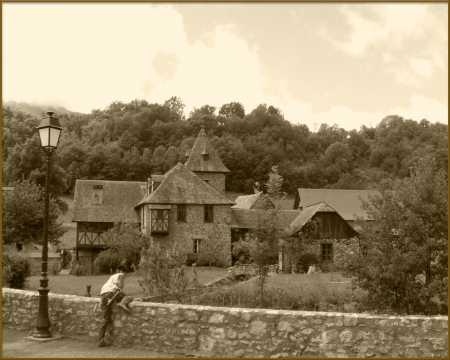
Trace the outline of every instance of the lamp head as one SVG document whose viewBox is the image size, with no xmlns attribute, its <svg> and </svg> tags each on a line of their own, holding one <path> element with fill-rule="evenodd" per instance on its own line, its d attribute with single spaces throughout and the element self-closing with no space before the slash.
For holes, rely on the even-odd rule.
<svg viewBox="0 0 450 360">
<path fill-rule="evenodd" d="M 37 128 L 39 132 L 40 142 L 41 140 L 41 145 L 47 152 L 51 152 L 57 148 L 62 128 L 57 118 L 53 116 L 54 112 L 49 111 L 46 117 L 42 118 L 41 122 Z"/>
</svg>

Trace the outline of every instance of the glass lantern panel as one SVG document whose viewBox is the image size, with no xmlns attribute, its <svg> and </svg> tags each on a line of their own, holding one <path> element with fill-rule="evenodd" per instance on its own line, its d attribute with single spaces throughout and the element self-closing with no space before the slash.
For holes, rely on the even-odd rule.
<svg viewBox="0 0 450 360">
<path fill-rule="evenodd" d="M 41 142 L 41 146 L 44 147 L 48 147 L 49 145 L 49 128 L 40 128 L 39 131 L 39 135 Z"/>
<path fill-rule="evenodd" d="M 54 128 L 50 128 L 50 141 L 49 146 L 52 147 L 56 148 L 58 144 L 60 134 L 61 130 L 59 129 Z"/>
</svg>

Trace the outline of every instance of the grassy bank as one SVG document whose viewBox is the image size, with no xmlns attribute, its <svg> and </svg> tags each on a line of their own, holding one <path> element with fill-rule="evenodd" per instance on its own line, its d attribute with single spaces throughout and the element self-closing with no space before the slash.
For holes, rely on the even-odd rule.
<svg viewBox="0 0 450 360">
<path fill-rule="evenodd" d="M 352 289 L 350 280 L 337 273 L 324 273 L 311 275 L 299 274 L 274 274 L 268 278 L 264 293 L 264 302 L 261 303 L 258 283 L 256 278 L 228 287 L 224 287 L 202 295 L 194 299 L 192 303 L 201 305 L 235 307 L 280 309 L 289 310 L 322 311 L 356 312 L 358 303 L 366 296 L 364 292 Z"/>
<path fill-rule="evenodd" d="M 100 290 L 104 283 L 109 279 L 110 275 L 83 276 L 67 275 L 56 275 L 58 276 L 49 275 L 49 283 L 50 293 L 84 296 L 87 291 L 87 285 L 91 285 L 91 290 L 90 292 L 93 297 L 99 297 Z M 200 284 L 205 284 L 222 278 L 227 275 L 227 268 L 205 267 L 197 267 L 198 279 Z M 126 294 L 136 297 L 143 297 L 143 292 L 138 282 L 139 278 L 136 274 L 125 286 L 124 291 Z M 40 276 L 31 276 L 25 290 L 38 291 Z M 127 274 L 125 281 L 127 281 L 133 274 Z"/>
</svg>

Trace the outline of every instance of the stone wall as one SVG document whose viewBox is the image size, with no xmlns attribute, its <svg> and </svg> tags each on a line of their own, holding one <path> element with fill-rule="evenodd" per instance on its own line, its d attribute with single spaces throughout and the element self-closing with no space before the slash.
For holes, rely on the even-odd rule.
<svg viewBox="0 0 450 360">
<path fill-rule="evenodd" d="M 173 205 L 171 210 L 169 210 L 169 234 L 165 235 L 152 235 L 153 240 L 162 244 L 172 244 L 176 242 L 182 245 L 187 252 L 193 253 L 193 241 L 196 239 L 201 241 L 200 248 L 200 253 L 205 248 L 214 250 L 215 257 L 220 260 L 222 266 L 226 267 L 231 265 L 231 234 L 230 230 L 231 216 L 231 209 L 229 205 L 214 205 L 214 223 L 204 223 L 204 205 L 187 205 L 186 210 L 186 222 L 177 222 L 177 206 Z"/>
<path fill-rule="evenodd" d="M 133 312 L 131 316 L 125 315 L 114 306 L 113 317 L 113 328 L 108 335 L 115 345 L 126 347 L 138 347 L 180 355 L 196 355 L 227 357 L 374 357 L 448 357 L 448 316 L 427 317 L 417 316 L 374 316 L 363 314 L 355 314 L 228 308 L 135 302 L 131 305 Z M 101 322 L 99 299 L 64 295 L 49 294 L 49 312 L 53 326 L 52 333 L 95 341 Z M 38 309 L 38 293 L 3 288 L 2 292 L 3 300 L 2 318 L 4 327 L 33 332 Z"/>
</svg>

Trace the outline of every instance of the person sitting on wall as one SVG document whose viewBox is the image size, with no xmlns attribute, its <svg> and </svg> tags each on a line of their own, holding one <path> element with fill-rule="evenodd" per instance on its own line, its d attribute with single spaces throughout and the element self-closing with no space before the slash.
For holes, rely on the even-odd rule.
<svg viewBox="0 0 450 360">
<path fill-rule="evenodd" d="M 118 307 L 126 313 L 131 314 L 131 310 L 128 305 L 133 301 L 133 298 L 125 295 L 122 291 L 124 284 L 124 280 L 126 269 L 123 265 L 119 265 L 116 269 L 117 273 L 111 276 L 107 282 L 103 286 L 100 293 L 101 301 L 101 308 L 103 312 L 103 318 L 102 325 L 99 331 L 98 343 L 98 347 L 103 347 L 111 345 L 104 340 L 107 327 L 111 324 L 112 310 L 114 302 L 119 302 Z"/>
</svg>

